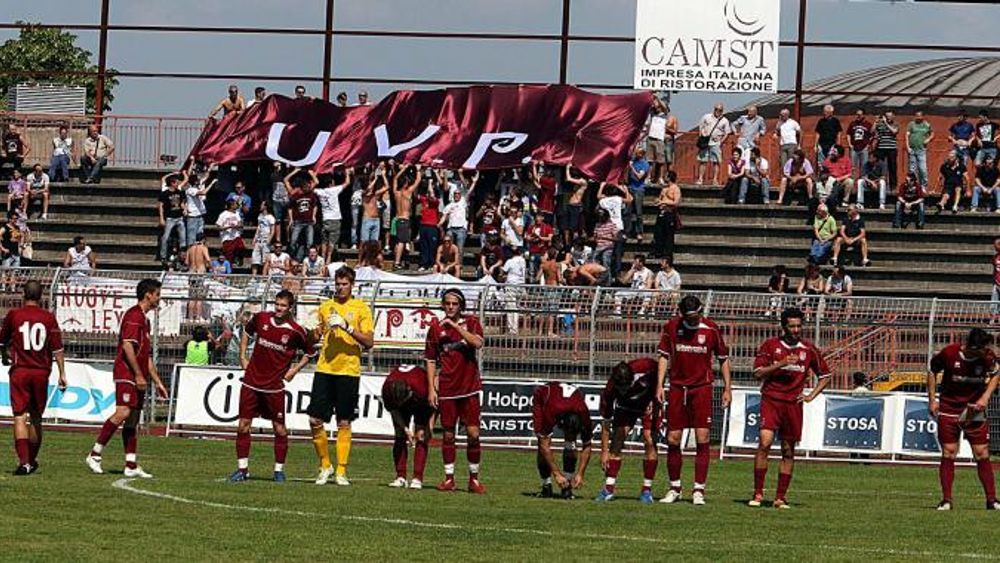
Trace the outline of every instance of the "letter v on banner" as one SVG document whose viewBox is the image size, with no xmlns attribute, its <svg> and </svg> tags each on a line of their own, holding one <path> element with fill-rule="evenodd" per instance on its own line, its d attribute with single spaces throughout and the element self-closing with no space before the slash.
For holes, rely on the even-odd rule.
<svg viewBox="0 0 1000 563">
<path fill-rule="evenodd" d="M 294 167 L 300 167 L 307 166 L 316 162 L 321 155 L 331 135 L 329 131 L 320 131 L 314 140 L 306 156 L 299 160 L 289 160 L 281 156 L 278 151 L 279 144 L 287 124 L 285 123 L 273 123 L 269 131 L 267 143 L 265 151 L 268 158 L 285 163 Z"/>
<path fill-rule="evenodd" d="M 489 149 L 499 153 L 504 154 L 512 152 L 522 145 L 527 140 L 528 136 L 526 133 L 514 132 L 499 132 L 495 133 L 485 133 L 481 134 L 476 146 L 472 153 L 462 166 L 466 169 L 472 169 L 476 168 Z"/>
<path fill-rule="evenodd" d="M 409 141 L 391 146 L 386 125 L 378 125 L 374 130 L 374 133 L 379 157 L 387 157 L 392 158 L 401 152 L 405 151 L 425 143 L 441 129 L 440 125 L 431 124 L 427 126 L 417 137 Z"/>
</svg>

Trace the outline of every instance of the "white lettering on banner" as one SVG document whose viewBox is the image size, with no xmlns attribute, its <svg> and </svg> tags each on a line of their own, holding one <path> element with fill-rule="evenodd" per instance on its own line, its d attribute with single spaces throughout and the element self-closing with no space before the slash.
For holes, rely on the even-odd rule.
<svg viewBox="0 0 1000 563">
<path fill-rule="evenodd" d="M 906 431 L 911 432 L 915 432 L 937 434 L 937 422 L 934 420 L 924 420 L 910 419 L 906 421 Z"/>
<path fill-rule="evenodd" d="M 486 392 L 485 406 L 495 408 L 499 407 L 508 408 L 513 408 L 520 411 L 532 405 L 532 395 L 522 395 L 515 392 L 507 393 Z"/>
<path fill-rule="evenodd" d="M 495 133 L 482 133 L 472 153 L 464 163 L 463 168 L 469 169 L 476 168 L 488 150 L 492 149 L 494 152 L 505 154 L 512 152 L 522 145 L 527 140 L 528 135 L 524 133 L 514 132 L 499 132 Z"/>
<path fill-rule="evenodd" d="M 827 420 L 827 428 L 833 430 L 869 430 L 874 431 L 878 430 L 878 423 L 876 418 L 859 418 L 837 417 L 829 417 Z"/>
<path fill-rule="evenodd" d="M 57 283 L 55 313 L 61 329 L 66 332 L 116 333 L 119 329 L 122 318 L 127 310 L 136 304 L 135 293 L 136 282 L 128 280 L 88 277 L 70 277 L 66 282 Z M 187 296 L 164 288 L 161 293 L 163 297 L 159 311 L 159 334 L 165 336 L 177 336 L 180 332 L 182 299 Z M 154 313 L 150 312 L 146 315 L 152 323 Z"/>
<path fill-rule="evenodd" d="M 635 89 L 734 92 L 777 92 L 779 40 L 780 0 L 703 0 L 695 4 L 684 0 L 638 0 L 636 19 L 634 85 Z"/>
<path fill-rule="evenodd" d="M 377 126 L 374 130 L 374 133 L 379 157 L 394 157 L 402 152 L 423 144 L 436 134 L 441 128 L 439 125 L 429 124 L 418 136 L 411 140 L 394 145 L 390 144 L 387 128 L 385 124 Z"/>
<path fill-rule="evenodd" d="M 278 151 L 280 141 L 287 124 L 278 122 L 279 123 L 273 123 L 269 131 L 265 152 L 267 157 L 274 160 L 286 163 L 294 167 L 298 167 L 307 166 L 316 162 L 320 156 L 331 135 L 331 132 L 323 131 L 319 132 L 313 142 L 307 154 L 304 158 L 297 160 L 290 160 L 281 156 Z"/>
<path fill-rule="evenodd" d="M 73 422 L 102 422 L 114 413 L 115 405 L 115 389 L 111 372 L 96 369 L 86 364 L 74 362 L 66 362 L 67 389 L 60 392 L 57 387 L 59 373 L 54 369 L 50 377 L 48 387 L 48 398 L 44 418 L 57 418 Z M 0 416 L 13 416 L 10 396 L 9 367 L 0 365 Z"/>
</svg>

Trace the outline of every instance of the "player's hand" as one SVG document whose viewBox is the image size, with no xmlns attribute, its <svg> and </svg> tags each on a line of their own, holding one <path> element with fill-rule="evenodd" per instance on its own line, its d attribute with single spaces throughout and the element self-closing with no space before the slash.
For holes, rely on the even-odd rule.
<svg viewBox="0 0 1000 563">
<path fill-rule="evenodd" d="M 791 355 L 787 355 L 776 361 L 774 365 L 777 367 L 785 367 L 794 363 L 796 359 Z"/>
<path fill-rule="evenodd" d="M 168 397 L 168 391 L 162 383 L 156 383 L 155 386 L 156 392 L 159 397 L 165 399 Z"/>
<path fill-rule="evenodd" d="M 428 393 L 428 402 L 432 407 L 437 408 L 439 404 L 437 391 L 434 389 L 430 389 Z"/>
<path fill-rule="evenodd" d="M 981 399 L 974 403 L 969 405 L 969 408 L 976 412 L 982 412 L 986 410 L 988 405 L 987 402 Z"/>
<path fill-rule="evenodd" d="M 553 477 L 557 485 L 562 489 L 566 488 L 569 484 L 569 482 L 564 475 L 560 472 L 555 472 Z"/>
<path fill-rule="evenodd" d="M 939 413 L 939 404 L 936 399 L 928 401 L 928 410 L 931 416 L 938 419 Z"/>
<path fill-rule="evenodd" d="M 579 472 L 572 477 L 571 484 L 573 489 L 580 489 L 584 485 L 584 481 L 583 477 Z"/>
<path fill-rule="evenodd" d="M 602 452 L 600 457 L 601 467 L 602 465 L 602 470 L 606 472 L 608 470 L 609 460 L 610 460 L 608 452 Z"/>
<path fill-rule="evenodd" d="M 12 362 L 11 363 L 11 358 L 9 354 L 5 350 L 1 357 L 0 358 L 0 362 L 2 362 L 2 365 L 6 366 L 10 366 Z"/>
<path fill-rule="evenodd" d="M 58 389 L 62 392 L 63 392 L 67 389 L 68 385 L 67 380 L 64 374 L 61 374 L 58 379 L 58 385 L 57 383 Z"/>
<path fill-rule="evenodd" d="M 732 390 L 727 387 L 723 390 L 721 401 L 722 399 L 722 404 L 723 408 L 728 408 L 732 401 Z"/>
<path fill-rule="evenodd" d="M 406 431 L 406 435 L 407 443 L 411 446 L 415 445 L 416 440 L 415 437 L 414 433 L 408 429 Z"/>
<path fill-rule="evenodd" d="M 296 374 L 295 370 L 289 369 L 283 377 L 284 381 L 289 382 L 293 380 Z"/>
<path fill-rule="evenodd" d="M 662 387 L 657 387 L 655 394 L 655 400 L 661 404 L 665 402 L 665 389 Z"/>
<path fill-rule="evenodd" d="M 454 327 L 457 328 L 457 325 L 452 319 L 448 318 L 443 318 L 439 323 L 442 328 L 450 327 Z"/>
<path fill-rule="evenodd" d="M 246 358 L 241 356 L 240 359 L 240 363 L 243 370 L 245 370 L 248 368 L 249 362 Z"/>
<path fill-rule="evenodd" d="M 137 376 L 135 383 L 136 387 L 139 391 L 145 392 L 148 386 L 145 377 L 141 376 Z"/>
<path fill-rule="evenodd" d="M 346 320 L 337 313 L 333 313 L 327 320 L 327 324 L 330 329 L 337 329 L 346 330 L 347 326 Z"/>
<path fill-rule="evenodd" d="M 798 403 L 803 403 L 808 402 L 811 400 L 808 395 L 803 394 L 799 394 L 796 399 L 797 404 Z"/>
</svg>

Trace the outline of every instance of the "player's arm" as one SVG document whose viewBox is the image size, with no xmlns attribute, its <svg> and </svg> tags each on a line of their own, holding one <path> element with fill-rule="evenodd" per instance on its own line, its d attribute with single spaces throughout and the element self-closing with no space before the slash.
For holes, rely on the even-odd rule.
<svg viewBox="0 0 1000 563">
<path fill-rule="evenodd" d="M 540 454 L 549 467 L 553 478 L 560 488 L 564 488 L 568 485 L 568 481 L 556 461 L 552 451 L 551 444 L 552 441 L 551 436 L 544 436 L 538 435 L 538 450 Z"/>
<path fill-rule="evenodd" d="M 137 386 L 138 386 L 144 389 L 146 384 L 145 378 L 143 374 L 143 370 L 139 366 L 135 350 L 136 342 L 131 340 L 123 340 L 122 344 L 122 348 L 126 363 L 131 371 L 135 374 Z"/>
<path fill-rule="evenodd" d="M 775 360 L 771 363 L 767 365 L 755 368 L 753 374 L 758 381 L 763 381 L 773 376 L 774 375 L 786 366 L 793 363 L 794 359 L 789 355 L 779 360 Z"/>
<path fill-rule="evenodd" d="M 732 403 L 732 390 L 731 367 L 731 363 L 728 357 L 725 358 L 720 361 L 720 370 L 724 384 L 724 388 L 722 396 L 722 403 L 724 409 Z"/>
<path fill-rule="evenodd" d="M 345 331 L 349 335 L 365 350 L 372 348 L 374 344 L 374 332 L 369 312 L 367 317 L 362 318 L 358 329 L 353 328 L 345 322 Z"/>
<path fill-rule="evenodd" d="M 605 418 L 602 422 L 601 435 L 601 453 L 600 458 L 603 471 L 607 469 L 609 457 L 610 427 L 612 423 L 611 418 Z"/>
<path fill-rule="evenodd" d="M 242 369 L 246 370 L 249 364 L 249 361 L 247 356 L 247 352 L 249 344 L 249 335 L 245 328 L 241 332 L 240 338 L 239 357 Z"/>
<path fill-rule="evenodd" d="M 2 358 L 3 365 L 11 365 L 11 359 L 8 345 L 14 332 L 11 316 L 8 313 L 0 326 L 0 358 Z"/>
<path fill-rule="evenodd" d="M 995 364 L 992 376 L 988 381 L 986 388 L 979 400 L 971 406 L 976 411 L 985 411 L 989 404 L 991 398 L 997 387 L 1000 382 L 1000 373 L 997 369 Z"/>
<path fill-rule="evenodd" d="M 807 403 L 812 402 L 829 384 L 831 378 L 829 373 L 818 376 L 817 383 L 811 392 L 807 395 L 801 397 L 801 400 Z"/>
<path fill-rule="evenodd" d="M 467 344 L 478 350 L 482 348 L 484 344 L 484 340 L 483 336 L 467 329 L 467 327 L 460 323 L 454 323 L 449 320 L 448 322 L 458 331 Z"/>
<path fill-rule="evenodd" d="M 937 399 L 937 385 L 944 368 L 944 363 L 940 360 L 937 354 L 931 360 L 927 378 L 928 410 L 931 415 L 936 418 L 939 413 L 939 405 Z"/>
<path fill-rule="evenodd" d="M 167 398 L 168 394 L 167 390 L 162 381 L 152 357 L 148 361 L 148 367 L 151 379 L 153 380 L 154 386 L 157 393 L 161 398 Z"/>
<path fill-rule="evenodd" d="M 665 400 L 665 389 L 664 389 L 666 374 L 669 368 L 669 357 L 661 351 L 657 361 L 657 383 L 655 389 L 655 400 L 662 404 Z"/>
<path fill-rule="evenodd" d="M 309 363 L 311 359 L 310 356 L 303 354 L 299 360 L 290 366 L 284 377 L 284 381 L 291 381 L 299 371 Z M 242 340 L 241 343 L 241 360 L 243 355 L 242 346 Z"/>
<path fill-rule="evenodd" d="M 426 370 L 428 378 L 428 402 L 432 407 L 437 408 L 438 406 L 438 379 L 436 367 L 436 361 L 431 359 L 426 359 Z"/>
<path fill-rule="evenodd" d="M 68 385 L 66 377 L 65 362 L 64 352 L 60 350 L 52 354 L 56 361 L 57 367 L 59 373 L 58 380 L 58 387 L 60 391 L 65 391 Z"/>
</svg>

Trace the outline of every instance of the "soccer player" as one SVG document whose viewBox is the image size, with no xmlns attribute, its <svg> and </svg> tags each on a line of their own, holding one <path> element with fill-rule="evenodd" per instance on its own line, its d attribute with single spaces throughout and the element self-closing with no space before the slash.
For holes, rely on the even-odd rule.
<svg viewBox="0 0 1000 563">
<path fill-rule="evenodd" d="M 427 367 L 429 404 L 438 409 L 443 430 L 442 451 L 445 473 L 445 478 L 437 487 L 439 491 L 456 491 L 454 476 L 456 453 L 456 426 L 459 421 L 465 424 L 467 432 L 467 457 L 469 465 L 468 491 L 477 494 L 485 494 L 485 489 L 479 478 L 481 457 L 480 434 L 480 403 L 479 396 L 482 386 L 476 352 L 484 346 L 483 330 L 478 317 L 464 314 L 466 303 L 465 296 L 459 289 L 449 288 L 442 295 L 442 306 L 445 317 L 441 320 L 433 319 L 426 336 L 425 355 Z"/>
<path fill-rule="evenodd" d="M 48 398 L 48 383 L 54 357 L 58 367 L 58 388 L 65 391 L 67 385 L 61 332 L 55 317 L 52 313 L 40 307 L 43 286 L 38 282 L 33 280 L 25 283 L 23 290 L 23 302 L 21 307 L 9 311 L 0 327 L 0 344 L 4 365 L 13 365 L 9 370 L 10 396 L 14 420 L 14 439 L 18 465 L 13 474 L 19 476 L 34 473 L 39 467 L 37 456 L 42 444 L 42 417 Z"/>
<path fill-rule="evenodd" d="M 122 427 L 122 436 L 125 453 L 124 477 L 152 478 L 153 476 L 142 469 L 137 463 L 137 430 L 148 384 L 151 379 L 158 397 L 167 398 L 167 393 L 151 355 L 150 324 L 145 314 L 159 306 L 161 283 L 154 279 L 146 278 L 137 283 L 136 292 L 137 304 L 126 311 L 122 318 L 118 342 L 118 349 L 113 369 L 116 395 L 116 410 L 103 424 L 92 450 L 84 460 L 93 473 L 102 474 L 102 451 L 118 428 Z"/>
<path fill-rule="evenodd" d="M 723 409 L 731 402 L 731 377 L 727 346 L 717 325 L 710 319 L 702 315 L 703 305 L 696 296 L 688 295 L 681 300 L 678 307 L 680 315 L 668 321 L 663 328 L 659 345 L 657 400 L 661 402 L 664 397 L 663 383 L 669 369 L 670 390 L 667 399 L 667 426 L 669 490 L 660 502 L 673 503 L 682 497 L 681 473 L 683 460 L 681 449 L 682 432 L 686 428 L 694 428 L 696 442 L 695 472 L 692 499 L 694 505 L 705 505 L 705 491 L 710 459 L 709 443 L 711 423 L 714 374 L 712 367 L 712 355 L 719 361 L 724 385 L 722 396 Z"/>
<path fill-rule="evenodd" d="M 994 352 L 990 347 L 994 341 L 993 336 L 978 327 L 969 332 L 964 345 L 954 342 L 932 357 L 927 382 L 929 412 L 938 419 L 938 438 L 941 448 L 939 471 L 942 498 L 937 510 L 952 510 L 952 490 L 960 436 L 964 434 L 971 447 L 976 462 L 978 475 L 985 493 L 987 510 L 1000 510 L 996 495 L 994 476 L 989 453 L 989 422 L 985 412 L 1000 380 L 1000 367 Z M 940 381 L 940 391 L 936 392 Z"/>
<path fill-rule="evenodd" d="M 590 459 L 592 450 L 593 424 L 582 392 L 576 387 L 567 383 L 551 382 L 537 387 L 533 393 L 532 412 L 533 427 L 538 440 L 537 449 L 537 466 L 541 482 L 540 497 L 551 497 L 553 492 L 552 484 L 553 478 L 561 490 L 561 496 L 568 499 L 573 497 L 572 490 L 581 488 L 584 482 L 584 475 Z M 555 427 L 559 427 L 564 435 L 562 470 L 558 467 L 551 448 L 552 436 Z M 579 456 L 579 469 L 576 442 L 578 437 L 582 445 L 582 450 Z"/>
<path fill-rule="evenodd" d="M 382 403 L 389 412 L 393 422 L 394 430 L 393 459 L 397 477 L 388 486 L 396 488 L 422 489 L 434 412 L 428 401 L 428 379 L 426 370 L 420 366 L 402 365 L 393 369 L 385 379 L 382 389 Z M 407 467 L 408 447 L 411 442 L 414 446 L 413 478 L 407 486 Z M 410 430 L 411 421 L 414 428 Z"/>
<path fill-rule="evenodd" d="M 763 490 L 768 464 L 768 457 L 776 432 L 780 432 L 782 456 L 780 464 L 777 488 L 773 507 L 785 509 L 790 508 L 785 497 L 792 478 L 795 444 L 801 439 L 803 415 L 803 404 L 813 401 L 828 385 L 831 373 L 823 356 L 811 342 L 801 339 L 803 313 L 799 308 L 789 307 L 781 313 L 782 336 L 768 339 L 758 348 L 754 364 L 754 377 L 762 383 L 761 393 L 759 445 L 755 455 L 754 474 L 754 494 L 748 506 L 758 507 L 762 505 Z M 804 389 L 811 375 L 816 375 L 817 384 L 808 395 L 804 394 Z"/>
<path fill-rule="evenodd" d="M 605 472 L 605 485 L 600 491 L 595 500 L 602 502 L 613 500 L 616 481 L 622 462 L 622 450 L 626 437 L 637 421 L 641 421 L 645 456 L 643 466 L 644 479 L 639 499 L 643 504 L 653 504 L 651 489 L 658 463 L 656 447 L 653 434 L 660 424 L 660 405 L 656 400 L 658 361 L 652 358 L 640 358 L 629 362 L 620 362 L 612 369 L 612 373 L 601 396 L 600 411 L 603 421 L 601 432 L 601 462 Z"/>
<path fill-rule="evenodd" d="M 337 428 L 336 448 L 337 460 L 335 483 L 341 486 L 351 485 L 346 475 L 351 445 L 351 422 L 358 417 L 359 388 L 362 351 L 372 348 L 374 341 L 374 324 L 371 310 L 365 302 L 352 296 L 356 272 L 352 268 L 344 266 L 334 272 L 335 296 L 321 304 L 318 311 L 318 325 L 313 335 L 321 345 L 307 413 L 309 417 L 314 446 L 321 465 L 316 481 L 317 485 L 325 485 L 334 471 L 329 454 L 327 433 L 324 426 L 336 412 Z"/>
<path fill-rule="evenodd" d="M 236 438 L 237 470 L 228 478 L 232 482 L 243 482 L 249 478 L 249 457 L 251 446 L 251 423 L 254 418 L 259 417 L 271 420 L 274 433 L 274 481 L 281 483 L 286 481 L 284 465 L 288 449 L 288 432 L 285 423 L 285 404 L 284 381 L 290 381 L 315 355 L 310 334 L 293 320 L 292 310 L 295 303 L 295 297 L 289 290 L 281 290 L 276 294 L 273 312 L 260 312 L 254 315 L 241 332 L 240 345 L 240 360 L 244 373 L 239 399 L 238 428 Z M 257 338 L 251 355 L 247 360 L 247 351 L 251 335 Z M 302 357 L 296 362 L 297 353 L 302 351 Z"/>
</svg>

